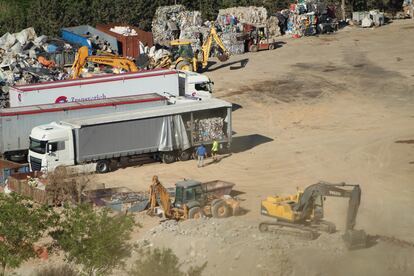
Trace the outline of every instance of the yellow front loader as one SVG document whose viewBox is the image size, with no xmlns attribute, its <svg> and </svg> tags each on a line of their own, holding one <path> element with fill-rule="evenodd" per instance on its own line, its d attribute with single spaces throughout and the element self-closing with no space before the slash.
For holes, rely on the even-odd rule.
<svg viewBox="0 0 414 276">
<path fill-rule="evenodd" d="M 229 59 L 230 54 L 224 45 L 222 41 L 218 35 L 216 29 L 212 27 L 209 34 L 207 38 L 204 42 L 201 48 L 201 59 L 200 61 L 198 53 L 193 51 L 190 40 L 174 40 L 170 42 L 170 44 L 172 51 L 172 57 L 162 59 L 162 61 L 158 63 L 157 67 L 170 67 L 180 70 L 192 71 L 197 72 L 199 69 L 201 63 L 201 68 L 205 69 L 207 67 L 210 54 L 214 43 L 218 46 L 219 52 L 218 59 L 223 62 Z"/>
</svg>

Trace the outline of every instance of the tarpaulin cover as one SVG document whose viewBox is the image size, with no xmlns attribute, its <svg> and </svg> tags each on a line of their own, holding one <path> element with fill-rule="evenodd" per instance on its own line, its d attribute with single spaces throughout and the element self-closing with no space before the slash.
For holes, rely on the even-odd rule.
<svg viewBox="0 0 414 276">
<path fill-rule="evenodd" d="M 185 150 L 190 148 L 190 144 L 184 124 L 181 115 L 176 115 L 172 116 L 167 116 L 163 118 L 163 123 L 160 138 L 159 147 L 159 151 L 171 151 L 175 149 Z"/>
</svg>

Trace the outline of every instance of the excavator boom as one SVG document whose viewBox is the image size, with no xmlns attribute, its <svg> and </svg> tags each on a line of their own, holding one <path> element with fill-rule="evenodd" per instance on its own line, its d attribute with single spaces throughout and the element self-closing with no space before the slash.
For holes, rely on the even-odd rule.
<svg viewBox="0 0 414 276">
<path fill-rule="evenodd" d="M 127 58 L 114 55 L 90 56 L 88 56 L 88 49 L 86 46 L 82 46 L 78 51 L 77 56 L 76 54 L 75 60 L 72 66 L 72 79 L 78 78 L 80 74 L 82 69 L 85 65 L 87 61 L 94 62 L 94 63 L 108 65 L 114 67 L 118 67 L 130 72 L 138 72 L 139 70 L 133 61 Z"/>
</svg>

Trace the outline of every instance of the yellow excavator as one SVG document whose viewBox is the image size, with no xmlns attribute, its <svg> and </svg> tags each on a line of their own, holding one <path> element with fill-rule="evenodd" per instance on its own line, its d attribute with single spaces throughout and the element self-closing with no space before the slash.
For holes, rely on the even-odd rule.
<svg viewBox="0 0 414 276">
<path fill-rule="evenodd" d="M 211 27 L 209 34 L 207 38 L 204 42 L 201 48 L 201 60 L 199 60 L 198 53 L 193 51 L 190 40 L 176 40 L 170 41 L 172 56 L 167 56 L 159 60 L 155 66 L 163 68 L 172 68 L 180 70 L 192 71 L 197 72 L 199 69 L 199 63 L 201 63 L 201 68 L 205 69 L 208 65 L 208 61 L 214 41 L 219 49 L 218 59 L 223 62 L 229 59 L 230 54 L 224 45 L 222 41 L 218 35 L 215 27 Z"/>
<path fill-rule="evenodd" d="M 79 48 L 79 49 L 74 62 L 72 66 L 71 73 L 71 79 L 77 79 L 81 73 L 82 69 L 88 61 L 99 64 L 102 64 L 120 68 L 130 72 L 138 72 L 139 70 L 137 66 L 135 65 L 134 61 L 127 58 L 115 55 L 110 54 L 91 56 L 88 55 L 88 49 L 85 45 Z"/>
<path fill-rule="evenodd" d="M 292 195 L 284 197 L 276 196 L 271 196 L 261 202 L 261 214 L 273 218 L 273 220 L 263 222 L 259 224 L 259 231 L 264 232 L 269 231 L 271 227 L 277 232 L 282 233 L 303 235 L 310 239 L 314 239 L 319 236 L 318 231 L 324 231 L 330 233 L 336 232 L 336 228 L 333 223 L 323 220 L 323 202 L 326 196 L 349 198 L 348 209 L 345 230 L 343 237 L 346 245 L 349 249 L 355 249 L 367 247 L 368 238 L 364 230 L 355 230 L 357 212 L 360 204 L 361 192 L 359 185 L 340 183 L 334 184 L 326 182 L 320 182 L 309 186 L 303 191 L 298 191 L 297 195 Z"/>
</svg>

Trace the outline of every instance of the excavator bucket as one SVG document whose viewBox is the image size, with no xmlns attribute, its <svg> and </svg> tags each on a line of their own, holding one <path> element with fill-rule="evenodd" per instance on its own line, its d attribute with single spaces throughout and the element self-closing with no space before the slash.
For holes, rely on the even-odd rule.
<svg viewBox="0 0 414 276">
<path fill-rule="evenodd" d="M 219 53 L 217 56 L 218 59 L 222 62 L 224 62 L 228 60 L 229 58 L 229 56 L 228 55 L 223 53 Z"/>
<path fill-rule="evenodd" d="M 349 250 L 359 249 L 366 248 L 368 239 L 367 235 L 364 230 L 347 230 L 343 236 L 342 236 L 346 246 Z"/>
</svg>

